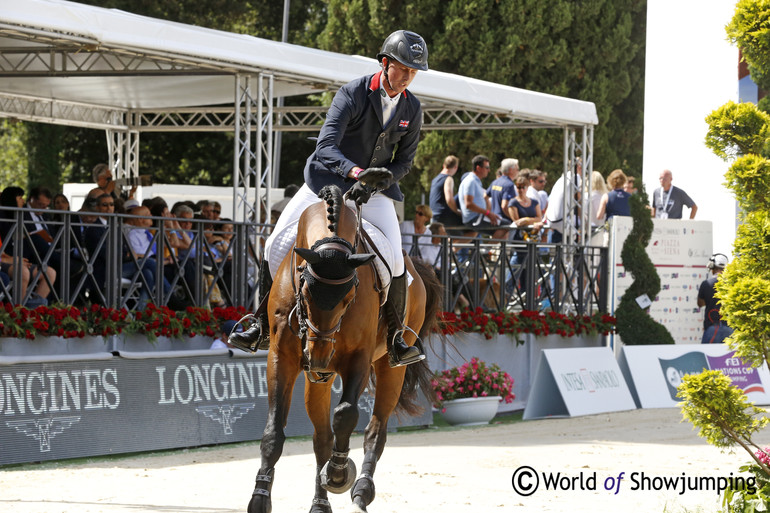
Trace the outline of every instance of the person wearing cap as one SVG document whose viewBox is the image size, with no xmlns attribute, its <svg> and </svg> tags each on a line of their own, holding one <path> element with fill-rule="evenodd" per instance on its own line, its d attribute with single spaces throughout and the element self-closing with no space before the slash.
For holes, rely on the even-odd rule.
<svg viewBox="0 0 770 513">
<path fill-rule="evenodd" d="M 424 38 L 413 32 L 398 29 L 386 38 L 377 57 L 381 70 L 374 74 L 361 77 L 341 87 L 333 99 L 317 141 L 316 149 L 307 160 L 304 172 L 305 183 L 286 206 L 265 246 L 265 255 L 269 255 L 273 242 L 286 226 L 295 221 L 308 206 L 319 201 L 317 195 L 324 186 L 336 184 L 344 193 L 350 190 L 349 199 L 362 206 L 362 217 L 380 229 L 393 246 L 393 278 L 385 308 L 388 325 L 388 353 L 391 366 L 399 366 L 417 362 L 425 358 L 417 347 L 408 347 L 403 338 L 407 285 L 398 218 L 392 201 L 403 201 L 404 197 L 397 183 L 410 171 L 416 153 L 422 122 L 421 102 L 407 89 L 417 73 L 428 69 L 428 50 Z M 230 342 L 249 351 L 256 343 L 262 349 L 269 347 L 267 312 L 261 311 L 257 321 L 244 333 L 231 336 Z M 358 176 L 373 166 L 391 171 L 393 180 L 383 186 L 380 193 L 370 196 Z M 264 263 L 260 268 L 259 287 L 262 302 L 272 283 L 270 271 Z"/>
<path fill-rule="evenodd" d="M 228 339 L 231 333 L 239 333 L 243 332 L 243 326 L 235 320 L 226 320 L 221 326 L 220 332 L 217 337 L 212 343 L 210 349 L 230 348 L 234 347 L 229 341 Z"/>
<path fill-rule="evenodd" d="M 712 275 L 701 283 L 698 294 L 697 303 L 699 307 L 706 307 L 704 313 L 704 333 L 702 339 L 702 343 L 722 343 L 724 339 L 734 332 L 721 317 L 720 312 L 720 302 L 715 296 L 715 287 L 720 275 L 724 270 L 728 263 L 728 259 L 724 254 L 716 253 L 709 260 L 707 266 Z"/>
</svg>

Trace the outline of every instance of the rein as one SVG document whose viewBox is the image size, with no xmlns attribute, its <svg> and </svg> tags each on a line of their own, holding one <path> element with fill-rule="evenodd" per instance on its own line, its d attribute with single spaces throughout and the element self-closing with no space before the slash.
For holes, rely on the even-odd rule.
<svg viewBox="0 0 770 513">
<path fill-rule="evenodd" d="M 331 279 L 320 276 L 313 271 L 311 266 L 306 262 L 300 266 L 295 266 L 295 257 L 296 253 L 292 251 L 290 268 L 299 272 L 298 285 L 296 280 L 292 279 L 292 285 L 295 298 L 295 305 L 289 314 L 289 321 L 293 315 L 297 317 L 299 329 L 296 333 L 289 322 L 290 329 L 302 341 L 302 365 L 306 372 L 308 379 L 314 383 L 326 383 L 334 376 L 335 372 L 320 372 L 310 371 L 305 351 L 308 341 L 332 342 L 332 357 L 335 351 L 334 346 L 336 341 L 334 336 L 340 329 L 342 321 L 346 312 L 341 315 L 335 326 L 325 330 L 319 328 L 313 324 L 307 313 L 307 300 L 302 292 L 305 281 L 304 274 L 306 270 L 314 279 L 323 284 L 333 286 L 344 285 L 355 279 L 354 287 L 358 287 L 357 273 L 354 269 L 348 276 L 338 279 Z M 332 242 L 328 242 L 319 246 L 315 250 L 329 249 L 343 252 L 349 255 L 352 253 L 351 249 L 343 244 Z M 312 334 L 308 335 L 308 329 Z"/>
</svg>

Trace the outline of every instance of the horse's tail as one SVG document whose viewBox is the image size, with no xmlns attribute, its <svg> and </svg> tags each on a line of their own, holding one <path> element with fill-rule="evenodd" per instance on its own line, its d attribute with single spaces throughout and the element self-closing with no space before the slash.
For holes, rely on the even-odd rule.
<svg viewBox="0 0 770 513">
<path fill-rule="evenodd" d="M 398 413 L 405 413 L 411 416 L 421 413 L 422 409 L 418 402 L 418 390 L 422 392 L 432 404 L 435 398 L 435 394 L 431 385 L 432 373 L 426 360 L 407 366 L 401 393 L 396 407 Z M 443 287 L 432 267 L 416 258 L 412 262 L 426 289 L 425 318 L 419 333 L 420 339 L 429 344 L 432 336 L 438 324 L 438 314 L 442 308 Z M 426 348 L 422 347 L 424 353 Z"/>
<path fill-rule="evenodd" d="M 319 192 L 318 197 L 322 199 L 327 205 L 327 219 L 329 222 L 328 228 L 331 232 L 336 234 L 338 230 L 338 226 L 343 204 L 344 206 L 343 196 L 340 188 L 335 185 L 326 185 Z"/>
</svg>

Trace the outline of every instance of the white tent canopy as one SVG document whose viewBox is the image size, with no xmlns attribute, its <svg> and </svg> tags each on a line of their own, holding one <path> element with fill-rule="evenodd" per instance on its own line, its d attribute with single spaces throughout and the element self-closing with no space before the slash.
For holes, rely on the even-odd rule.
<svg viewBox="0 0 770 513">
<path fill-rule="evenodd" d="M 119 177 L 139 175 L 139 133 L 153 131 L 229 131 L 235 133 L 234 201 L 245 220 L 262 212 L 263 204 L 250 205 L 247 191 L 256 187 L 255 198 L 268 198 L 276 165 L 273 159 L 273 131 L 319 130 L 326 109 L 317 107 L 281 107 L 276 98 L 335 90 L 352 79 L 379 70 L 375 59 L 341 54 L 135 15 L 130 13 L 58 0 L 0 0 L 0 116 L 25 120 L 106 129 L 110 162 Z M 564 131 L 564 172 L 575 170 L 578 156 L 584 161 L 579 173 L 589 176 L 592 169 L 593 129 L 598 120 L 594 103 L 545 94 L 436 71 L 420 72 L 409 89 L 423 101 L 424 130 L 464 129 L 558 128 Z M 588 209 L 582 208 L 582 223 L 569 223 L 581 233 L 565 233 L 565 240 L 585 241 Z M 572 181 L 566 185 L 572 194 L 564 194 L 564 212 L 574 212 L 580 198 Z M 584 180 L 582 201 L 586 201 L 588 180 Z"/>
<path fill-rule="evenodd" d="M 0 0 L 0 94 L 32 99 L 75 102 L 116 109 L 162 109 L 233 104 L 233 74 L 270 73 L 274 78 L 274 93 L 276 97 L 332 90 L 359 76 L 376 71 L 379 67 L 374 59 L 340 54 L 252 37 L 150 18 L 125 12 L 54 0 Z M 567 126 L 595 125 L 598 121 L 594 104 L 525 90 L 435 71 L 420 73 L 410 88 L 428 107 L 441 108 L 459 107 L 548 125 Z"/>
</svg>

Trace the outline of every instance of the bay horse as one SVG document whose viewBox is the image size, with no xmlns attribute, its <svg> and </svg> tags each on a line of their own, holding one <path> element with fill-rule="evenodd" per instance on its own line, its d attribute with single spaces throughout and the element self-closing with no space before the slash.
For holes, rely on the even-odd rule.
<svg viewBox="0 0 770 513">
<path fill-rule="evenodd" d="M 300 372 L 305 371 L 305 408 L 314 427 L 313 444 L 316 460 L 315 492 L 310 513 L 332 513 L 327 492 L 342 493 L 350 489 L 353 504 L 363 512 L 375 496 L 373 476 L 386 441 L 388 418 L 396 407 L 408 414 L 418 414 L 417 389 L 430 393 L 430 370 L 424 361 L 404 367 L 390 368 L 386 351 L 387 321 L 379 315 L 381 299 L 371 254 L 360 253 L 362 245 L 357 237 L 360 219 L 352 209 L 346 206 L 340 188 L 327 185 L 318 195 L 323 200 L 308 207 L 299 218 L 295 247 L 283 260 L 275 276 L 268 303 L 270 343 L 267 366 L 268 416 L 261 444 L 261 465 L 248 509 L 248 513 L 271 513 L 271 491 L 276 464 L 282 452 L 293 387 Z M 434 328 L 440 305 L 441 285 L 430 266 L 406 259 L 406 268 L 414 280 L 409 287 L 406 323 L 405 341 L 410 345 L 415 344 L 416 332 L 425 337 Z M 355 463 L 348 457 L 350 437 L 358 421 L 358 399 L 369 382 L 376 383 L 373 413 L 365 431 L 362 470 L 357 480 Z M 343 392 L 330 424 L 332 382 L 336 374 L 342 378 Z"/>
</svg>

